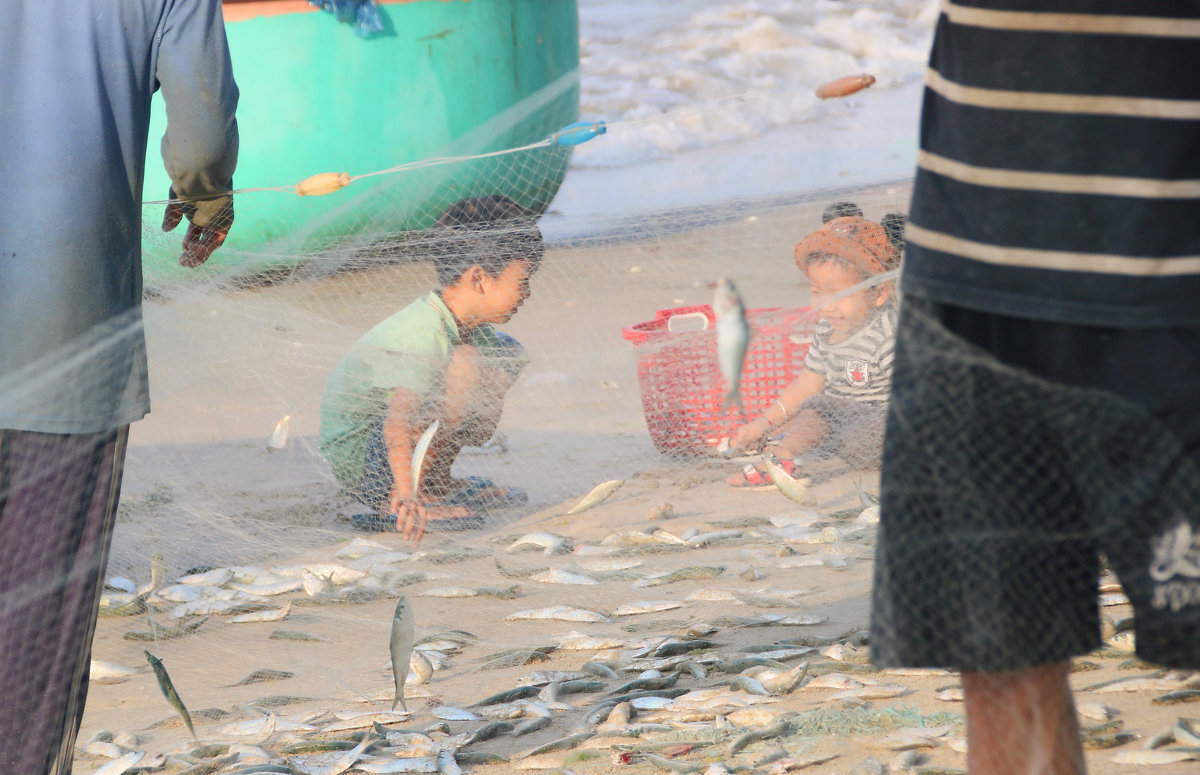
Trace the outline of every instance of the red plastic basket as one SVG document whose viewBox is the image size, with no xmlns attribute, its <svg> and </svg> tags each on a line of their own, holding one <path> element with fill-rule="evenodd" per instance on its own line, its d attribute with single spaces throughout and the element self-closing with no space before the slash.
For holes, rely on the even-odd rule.
<svg viewBox="0 0 1200 775">
<path fill-rule="evenodd" d="M 693 456 L 709 454 L 740 425 L 762 414 L 783 389 L 802 369 L 816 323 L 809 308 L 757 309 L 746 312 L 752 330 L 740 387 L 746 413 L 743 417 L 736 406 L 722 407 L 726 387 L 716 357 L 715 315 L 708 304 L 659 310 L 654 320 L 623 327 L 622 336 L 634 344 L 638 356 L 637 369 L 644 414 L 653 443 L 659 451 L 672 456 Z"/>
</svg>

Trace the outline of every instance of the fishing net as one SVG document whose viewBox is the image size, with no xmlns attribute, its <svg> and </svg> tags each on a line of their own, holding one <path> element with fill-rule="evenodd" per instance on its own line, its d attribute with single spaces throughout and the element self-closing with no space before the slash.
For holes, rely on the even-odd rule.
<svg viewBox="0 0 1200 775">
<path fill-rule="evenodd" d="M 279 761 L 295 772 L 454 771 L 439 751 L 457 752 L 460 766 L 491 762 L 489 773 L 544 766 L 578 773 L 753 765 L 762 771 L 884 772 L 886 767 L 965 768 L 962 705 L 958 676 L 933 657 L 901 667 L 901 657 L 877 653 L 889 670 L 869 667 L 882 419 L 839 401 L 808 407 L 815 426 L 776 422 L 740 449 L 729 440 L 763 414 L 777 420 L 782 390 L 811 365 L 823 320 L 792 247 L 801 238 L 853 207 L 893 235 L 910 195 L 916 101 L 932 8 L 919 4 L 766 3 L 698 11 L 667 31 L 630 17 L 646 43 L 638 61 L 614 57 L 606 46 L 624 34 L 617 26 L 586 26 L 581 76 L 571 74 L 424 158 L 391 169 L 350 170 L 326 196 L 296 197 L 295 184 L 327 169 L 315 158 L 294 180 L 236 180 L 235 221 L 228 244 L 196 271 L 177 266 L 178 235 L 158 231 L 163 202 L 147 202 L 144 210 L 145 300 L 139 316 L 88 333 L 67 350 L 3 378 L 0 393 L 6 407 L 40 407 L 71 415 L 130 372 L 126 360 L 144 327 L 153 412 L 131 427 L 113 543 L 96 628 L 76 773 L 144 750 L 143 766 L 220 772 Z M 1185 609 L 1195 597 L 1192 537 L 1177 519 L 1194 507 L 1197 473 L 1170 431 L 1106 395 L 1037 380 L 974 349 L 914 307 L 909 369 L 920 370 L 920 397 L 894 419 L 914 430 L 903 453 L 913 461 L 898 493 L 922 529 L 893 543 L 881 583 L 913 590 L 903 609 L 883 622 L 901 634 L 964 632 L 975 656 L 1001 661 L 1023 650 L 1063 658 L 1073 624 L 1104 635 L 1102 651 L 1078 660 L 1074 678 L 1095 772 L 1118 771 L 1109 747 L 1174 725 L 1177 714 L 1153 698 L 1192 689 L 1190 674 L 1150 672 L 1133 658 L 1130 607 L 1103 556 L 1130 542 L 1118 517 L 1138 509 L 1163 515 L 1156 541 L 1122 559 L 1126 576 L 1148 575 L 1146 610 Z M 545 239 L 528 298 L 498 335 L 473 341 L 495 389 L 469 393 L 451 467 L 430 456 L 436 496 L 473 516 L 439 521 L 417 546 L 377 522 L 379 510 L 349 491 L 372 451 L 384 450 L 389 396 L 333 380 L 368 331 L 439 286 L 436 265 L 448 257 L 512 250 L 524 257 L 533 220 Z M 742 404 L 727 403 L 711 285 L 731 278 L 747 311 L 750 339 L 739 381 Z M 433 374 L 418 397 L 411 441 L 435 419 L 449 426 L 439 392 L 449 358 L 399 343 L 370 357 L 391 358 L 389 369 Z M 340 478 L 324 431 L 331 403 L 350 397 L 376 413 L 357 418 L 355 469 Z M 402 595 L 415 625 L 416 655 L 396 668 L 407 677 L 406 715 L 391 715 L 393 616 Z M 55 571 L 15 586 L 3 605 L 43 610 L 62 605 L 63 577 L 97 570 Z M 522 215 L 463 228 L 436 222 L 464 201 L 509 197 Z M 1020 535 L 999 535 L 983 521 L 997 491 L 1026 493 Z M 810 86 L 851 71 L 874 71 L 879 82 L 868 92 L 820 104 Z M 928 552 L 968 567 L 981 584 L 933 609 L 921 585 L 957 583 L 967 569 L 956 564 L 931 572 Z M 981 601 L 1004 585 L 1036 588 L 1028 606 L 980 621 Z M 1104 607 L 1078 623 L 1057 616 L 1056 598 L 1098 594 Z M 840 289 L 837 298 L 894 294 L 895 271 Z M 144 650 L 161 658 L 196 738 L 161 690 Z M 1007 574 L 1013 540 L 1037 543 L 1039 563 Z M 578 98 L 587 144 L 552 117 Z M 755 66 L 807 79 L 803 94 L 754 75 Z M 24 493 L 61 487 L 59 453 Z M 675 52 L 710 48 L 707 59 L 667 68 Z M 874 135 L 898 111 L 911 119 L 908 132 Z M 1064 503 L 1098 516 L 1086 525 L 1063 520 Z M 386 736 L 352 757 L 364 729 Z M 777 458 L 785 473 L 777 487 L 762 462 Z M 74 452 L 76 467 L 89 473 L 105 465 Z M 718 151 L 724 142 L 747 141 L 750 153 Z M 638 177 L 625 170 L 631 159 L 646 161 Z"/>
</svg>

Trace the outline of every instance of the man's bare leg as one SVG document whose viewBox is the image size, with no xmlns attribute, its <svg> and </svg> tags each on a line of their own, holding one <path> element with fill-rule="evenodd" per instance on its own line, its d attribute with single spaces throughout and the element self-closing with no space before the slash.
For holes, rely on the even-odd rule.
<svg viewBox="0 0 1200 775">
<path fill-rule="evenodd" d="M 1082 775 L 1086 772 L 1080 740 L 1079 725 L 1068 680 L 1069 663 L 1061 662 L 1027 669 L 995 673 L 962 672 L 968 731 L 968 768 L 971 775 Z"/>
</svg>

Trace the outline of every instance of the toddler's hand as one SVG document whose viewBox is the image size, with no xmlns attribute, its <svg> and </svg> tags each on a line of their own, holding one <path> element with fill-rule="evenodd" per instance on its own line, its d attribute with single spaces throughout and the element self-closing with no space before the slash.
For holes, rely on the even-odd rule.
<svg viewBox="0 0 1200 775">
<path fill-rule="evenodd" d="M 757 447 L 759 442 L 768 429 L 757 420 L 752 422 L 738 427 L 731 438 L 729 443 L 731 448 L 749 450 Z"/>
</svg>

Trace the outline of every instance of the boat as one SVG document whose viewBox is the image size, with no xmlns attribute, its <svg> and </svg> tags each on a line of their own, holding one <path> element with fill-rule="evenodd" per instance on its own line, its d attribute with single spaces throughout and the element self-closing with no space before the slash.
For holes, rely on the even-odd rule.
<svg viewBox="0 0 1200 775">
<path fill-rule="evenodd" d="M 428 228 L 447 205 L 466 196 L 504 194 L 538 214 L 544 212 L 560 186 L 570 161 L 570 146 L 557 146 L 510 154 L 485 155 L 534 143 L 578 119 L 578 12 L 575 0 L 378 0 L 383 32 L 363 38 L 353 28 L 304 0 L 224 0 L 223 13 L 240 98 L 238 113 L 240 149 L 234 187 L 271 190 L 242 193 L 235 200 L 235 223 L 224 246 L 201 271 L 210 275 L 250 275 L 287 269 L 310 256 L 348 242 L 365 245 L 389 235 Z M 196 276 L 176 264 L 180 232 L 153 237 L 163 205 L 147 205 L 144 274 L 149 289 Z M 167 123 L 161 99 L 156 97 L 152 112 L 150 152 L 144 189 L 147 202 L 164 199 L 170 183 L 154 151 Z M 348 172 L 354 184 L 327 196 L 296 196 L 294 185 L 315 174 Z M 389 174 L 356 178 L 403 165 L 416 167 Z M 422 161 L 439 158 L 465 159 L 421 166 Z"/>
</svg>

